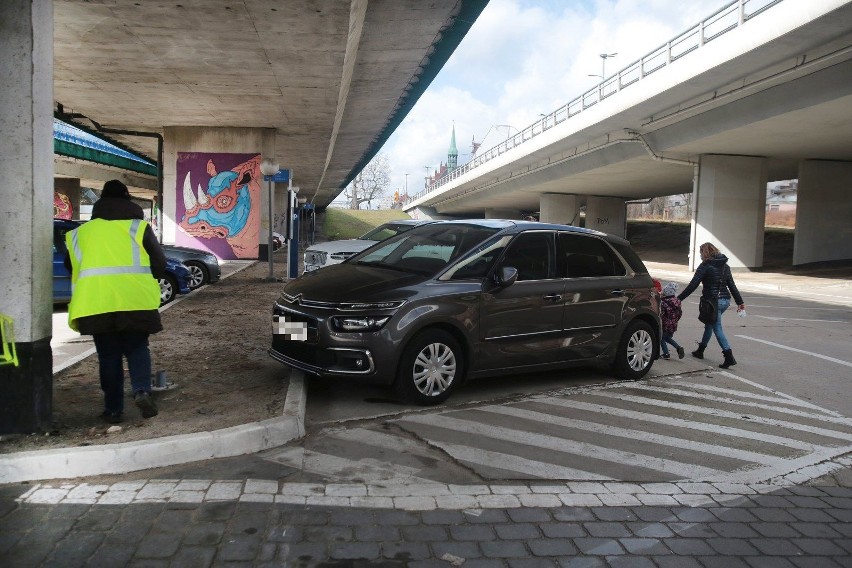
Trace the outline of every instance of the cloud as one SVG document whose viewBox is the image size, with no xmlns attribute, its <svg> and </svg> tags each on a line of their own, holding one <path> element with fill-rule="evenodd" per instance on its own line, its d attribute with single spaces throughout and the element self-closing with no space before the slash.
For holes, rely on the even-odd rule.
<svg viewBox="0 0 852 568">
<path fill-rule="evenodd" d="M 407 172 L 409 195 L 423 188 L 426 166 L 435 169 L 440 162 L 446 162 L 451 132 L 454 124 L 460 164 L 469 160 L 471 137 L 480 143 L 490 130 L 490 140 L 524 128 L 539 118 L 539 114 L 552 112 L 596 85 L 600 79 L 588 75 L 601 73 L 601 53 L 618 53 L 605 61 L 607 76 L 625 67 L 687 29 L 722 5 L 708 7 L 705 0 L 585 0 L 568 3 L 556 0 L 491 0 L 451 58 L 382 150 L 388 155 L 392 172 L 390 193 L 404 187 Z"/>
</svg>

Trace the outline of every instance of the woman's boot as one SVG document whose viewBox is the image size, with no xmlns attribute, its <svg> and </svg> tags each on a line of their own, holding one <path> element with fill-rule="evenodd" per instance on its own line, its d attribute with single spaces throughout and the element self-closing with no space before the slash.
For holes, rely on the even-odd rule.
<svg viewBox="0 0 852 568">
<path fill-rule="evenodd" d="M 704 359 L 704 351 L 708 344 L 704 343 L 700 343 L 699 341 L 697 350 L 696 350 L 691 353 L 693 357 L 700 359 Z"/>
<path fill-rule="evenodd" d="M 721 368 L 726 369 L 732 366 L 737 364 L 732 352 L 731 348 L 727 350 L 723 350 L 722 352 L 724 356 L 724 361 L 718 366 Z"/>
</svg>

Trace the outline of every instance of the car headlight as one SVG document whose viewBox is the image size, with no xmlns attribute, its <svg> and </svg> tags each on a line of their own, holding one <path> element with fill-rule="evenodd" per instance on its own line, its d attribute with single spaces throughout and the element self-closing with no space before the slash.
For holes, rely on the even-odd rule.
<svg viewBox="0 0 852 568">
<path fill-rule="evenodd" d="M 308 249 L 305 253 L 304 257 L 305 259 L 305 264 L 319 264 L 321 265 L 326 264 L 327 260 L 328 253 L 324 251 L 317 251 Z"/>
<path fill-rule="evenodd" d="M 377 331 L 383 327 L 391 317 L 389 316 L 383 316 L 379 317 L 369 316 L 340 316 L 331 318 L 333 327 L 338 331 L 347 332 L 370 332 Z"/>
</svg>

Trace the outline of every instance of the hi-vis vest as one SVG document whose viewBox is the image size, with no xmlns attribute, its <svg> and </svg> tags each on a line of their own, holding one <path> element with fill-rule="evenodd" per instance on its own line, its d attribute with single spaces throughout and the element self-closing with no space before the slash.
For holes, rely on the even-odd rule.
<svg viewBox="0 0 852 568">
<path fill-rule="evenodd" d="M 68 307 L 68 319 L 71 329 L 78 331 L 76 320 L 82 317 L 105 313 L 142 310 L 156 310 L 160 304 L 160 288 L 150 269 L 150 259 L 142 244 L 147 223 L 140 220 L 112 220 L 94 219 L 66 234 L 66 241 L 72 266 L 72 299 Z"/>
</svg>

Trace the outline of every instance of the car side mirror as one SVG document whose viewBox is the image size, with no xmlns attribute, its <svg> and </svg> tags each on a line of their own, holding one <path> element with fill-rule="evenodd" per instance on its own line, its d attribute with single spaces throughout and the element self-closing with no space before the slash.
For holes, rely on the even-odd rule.
<svg viewBox="0 0 852 568">
<path fill-rule="evenodd" d="M 501 267 L 496 270 L 493 277 L 494 283 L 498 288 L 505 288 L 510 286 L 517 280 L 518 272 L 515 267 L 505 266 L 506 267 Z"/>
</svg>

